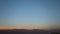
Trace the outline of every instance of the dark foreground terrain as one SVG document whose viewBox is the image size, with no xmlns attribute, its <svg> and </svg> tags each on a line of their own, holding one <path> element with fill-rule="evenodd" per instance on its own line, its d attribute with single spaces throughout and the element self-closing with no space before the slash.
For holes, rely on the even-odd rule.
<svg viewBox="0 0 60 34">
<path fill-rule="evenodd" d="M 0 30 L 0 34 L 60 34 L 60 29 L 59 31 L 55 31 L 51 30 L 52 31 L 44 30 Z"/>
</svg>

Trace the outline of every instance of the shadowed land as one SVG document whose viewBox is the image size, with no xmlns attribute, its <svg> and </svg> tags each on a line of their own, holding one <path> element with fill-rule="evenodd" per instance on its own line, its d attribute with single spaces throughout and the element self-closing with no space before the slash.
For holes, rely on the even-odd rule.
<svg viewBox="0 0 60 34">
<path fill-rule="evenodd" d="M 60 34 L 60 30 L 45 30 L 35 29 L 31 30 L 21 29 L 14 29 L 12 30 L 0 30 L 0 34 Z"/>
</svg>

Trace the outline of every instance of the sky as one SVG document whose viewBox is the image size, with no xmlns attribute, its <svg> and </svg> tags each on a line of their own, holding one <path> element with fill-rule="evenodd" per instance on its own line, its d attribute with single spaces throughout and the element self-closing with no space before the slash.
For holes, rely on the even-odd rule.
<svg viewBox="0 0 60 34">
<path fill-rule="evenodd" d="M 10 28 L 8 27 L 13 28 L 13 27 L 16 28 L 28 28 L 26 29 L 31 28 L 29 29 L 34 28 L 49 28 L 54 25 L 54 26 L 59 25 L 60 25 L 60 0 L 0 0 L 0 27 L 1 29 L 6 28 Z"/>
</svg>

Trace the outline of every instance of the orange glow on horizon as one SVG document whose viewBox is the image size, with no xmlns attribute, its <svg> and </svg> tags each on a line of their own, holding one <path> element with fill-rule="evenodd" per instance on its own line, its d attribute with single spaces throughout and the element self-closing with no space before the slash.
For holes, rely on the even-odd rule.
<svg viewBox="0 0 60 34">
<path fill-rule="evenodd" d="M 1 25 L 0 30 L 7 30 L 18 29 L 25 29 L 29 30 L 36 29 L 42 29 L 47 30 L 47 28 L 43 27 L 12 27 L 14 26 L 10 27 L 8 27 L 4 26 L 6 27 L 2 26 Z"/>
</svg>

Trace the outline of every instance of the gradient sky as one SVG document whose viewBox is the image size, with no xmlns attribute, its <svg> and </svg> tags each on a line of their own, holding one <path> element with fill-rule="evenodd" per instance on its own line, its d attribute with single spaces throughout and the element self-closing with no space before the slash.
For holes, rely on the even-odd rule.
<svg viewBox="0 0 60 34">
<path fill-rule="evenodd" d="M 54 24 L 55 25 L 59 25 L 60 23 L 60 0 L 0 0 L 0 28 L 4 27 L 8 27 L 6 28 L 14 26 L 15 28 L 19 27 L 17 28 L 25 28 L 23 27 L 28 28 L 48 28 L 52 25 Z"/>
</svg>

